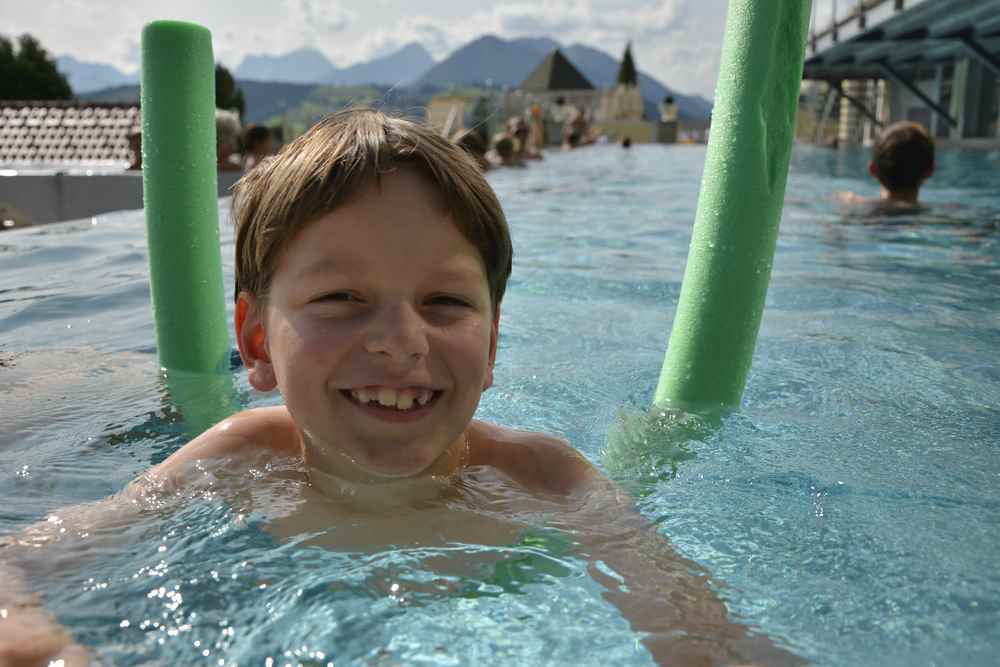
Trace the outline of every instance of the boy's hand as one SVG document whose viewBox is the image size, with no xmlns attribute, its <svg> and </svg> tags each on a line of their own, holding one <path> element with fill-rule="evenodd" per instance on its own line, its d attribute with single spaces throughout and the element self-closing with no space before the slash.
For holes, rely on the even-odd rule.
<svg viewBox="0 0 1000 667">
<path fill-rule="evenodd" d="M 0 582 L 4 582 L 0 594 L 0 667 L 83 667 L 90 664 L 88 651 L 76 643 L 66 629 L 61 626 L 55 618 L 40 606 L 40 601 L 36 595 L 26 592 L 18 570 L 0 561 Z"/>
<path fill-rule="evenodd" d="M 832 195 L 833 201 L 843 204 L 853 205 L 866 203 L 868 200 L 864 197 L 849 191 L 835 191 Z"/>
<path fill-rule="evenodd" d="M 11 608 L 0 608 L 0 667 L 30 667 L 59 665 L 61 667 L 82 667 L 90 664 L 88 653 L 83 647 L 76 643 L 68 632 L 49 614 L 38 606 L 23 606 Z"/>
</svg>

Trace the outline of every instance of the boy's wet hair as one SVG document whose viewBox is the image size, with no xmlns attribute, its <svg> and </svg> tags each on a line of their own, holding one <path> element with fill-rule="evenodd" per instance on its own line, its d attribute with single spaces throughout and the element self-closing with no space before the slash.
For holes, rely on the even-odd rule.
<svg viewBox="0 0 1000 667">
<path fill-rule="evenodd" d="M 888 191 L 912 190 L 918 188 L 934 166 L 935 152 L 933 140 L 922 125 L 909 121 L 901 121 L 891 125 L 884 130 L 873 148 L 872 160 L 878 180 Z"/>
<path fill-rule="evenodd" d="M 478 251 L 483 262 L 494 309 L 500 306 L 512 265 L 512 247 L 507 223 L 498 199 L 470 155 L 426 126 L 364 107 L 335 113 L 283 148 L 278 155 L 266 159 L 234 185 L 233 218 L 236 229 L 235 258 L 235 298 L 243 291 L 265 300 L 279 255 L 299 230 L 361 194 L 371 184 L 379 185 L 382 177 L 399 169 L 410 169 L 422 175 L 437 192 L 460 232 Z"/>
</svg>

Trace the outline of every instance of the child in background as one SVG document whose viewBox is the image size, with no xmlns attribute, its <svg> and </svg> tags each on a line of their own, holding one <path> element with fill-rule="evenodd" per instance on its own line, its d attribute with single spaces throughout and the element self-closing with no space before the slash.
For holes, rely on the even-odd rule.
<svg viewBox="0 0 1000 667">
<path fill-rule="evenodd" d="M 514 430 L 472 419 L 483 392 L 492 385 L 502 301 L 512 264 L 511 240 L 501 205 L 472 158 L 462 149 L 421 125 L 362 108 L 332 115 L 243 177 L 234 190 L 233 213 L 236 229 L 235 331 L 250 385 L 264 393 L 278 389 L 285 404 L 237 413 L 186 444 L 118 495 L 90 506 L 59 512 L 60 522 L 42 522 L 0 542 L 0 575 L 15 583 L 17 558 L 39 558 L 39 547 L 115 522 L 127 523 L 155 494 L 193 484 L 213 467 L 253 473 L 226 476 L 240 481 L 240 492 L 268 485 L 265 461 L 294 460 L 298 467 L 298 497 L 280 510 L 263 505 L 257 511 L 273 515 L 266 529 L 280 537 L 319 533 L 338 524 L 328 536 L 333 549 L 383 548 L 387 545 L 511 544 L 525 528 L 525 515 L 565 532 L 591 564 L 590 571 L 657 660 L 665 664 L 730 664 L 759 658 L 763 664 L 788 664 L 789 656 L 727 619 L 726 609 L 696 565 L 678 556 L 620 492 L 566 441 L 547 435 Z M 0 622 L 0 656 L 36 654 L 47 660 L 81 651 L 19 584 L 0 589 L 0 607 L 11 610 Z"/>
<path fill-rule="evenodd" d="M 216 129 L 217 167 L 218 171 L 229 171 L 242 169 L 238 152 L 241 130 L 239 116 L 236 112 L 217 108 L 215 112 Z"/>
<path fill-rule="evenodd" d="M 933 174 L 935 165 L 935 148 L 933 139 L 922 125 L 909 121 L 901 121 L 891 125 L 884 130 L 874 146 L 868 168 L 869 174 L 881 184 L 880 199 L 868 199 L 849 192 L 836 193 L 835 198 L 843 203 L 871 207 L 873 213 L 904 212 L 920 210 L 919 191 L 925 181 Z"/>
<path fill-rule="evenodd" d="M 521 167 L 526 166 L 518 158 L 514 139 L 505 132 L 495 134 L 493 142 L 495 146 L 487 153 L 487 157 L 492 167 Z"/>
<path fill-rule="evenodd" d="M 128 142 L 131 155 L 129 170 L 142 170 L 141 131 L 135 130 L 128 135 Z"/>
<path fill-rule="evenodd" d="M 250 170 L 275 151 L 273 134 L 268 127 L 260 125 L 250 125 L 244 133 L 243 144 L 242 166 L 245 171 Z"/>
<path fill-rule="evenodd" d="M 460 131 L 453 136 L 452 141 L 471 155 L 482 171 L 486 171 L 490 169 L 492 165 L 487 158 L 487 148 L 486 143 L 481 135 L 476 130 L 470 129 L 466 129 Z"/>
</svg>

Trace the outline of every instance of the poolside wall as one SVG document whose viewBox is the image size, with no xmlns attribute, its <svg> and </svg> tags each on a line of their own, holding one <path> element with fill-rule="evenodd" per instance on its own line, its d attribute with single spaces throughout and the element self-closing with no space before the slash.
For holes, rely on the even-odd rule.
<svg viewBox="0 0 1000 667">
<path fill-rule="evenodd" d="M 635 143 L 676 143 L 678 122 L 622 121 L 600 121 L 592 124 L 592 128 L 599 133 L 606 134 L 611 141 L 618 141 L 628 136 Z"/>
<path fill-rule="evenodd" d="M 80 219 L 114 211 L 142 209 L 142 173 L 138 171 L 98 174 L 51 171 L 47 172 L 0 174 L 0 223 L 7 227 Z M 229 190 L 243 173 L 238 171 L 219 172 L 218 189 L 220 197 L 228 196 Z"/>
</svg>

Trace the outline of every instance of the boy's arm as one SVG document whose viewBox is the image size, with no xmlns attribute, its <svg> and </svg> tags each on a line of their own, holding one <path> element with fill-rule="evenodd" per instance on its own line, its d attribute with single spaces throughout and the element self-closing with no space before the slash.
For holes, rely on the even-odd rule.
<svg viewBox="0 0 1000 667">
<path fill-rule="evenodd" d="M 710 588 L 707 574 L 699 565 L 678 555 L 667 540 L 635 508 L 631 498 L 564 441 L 535 434 L 506 433 L 505 465 L 515 479 L 530 489 L 567 496 L 579 502 L 553 526 L 572 533 L 590 564 L 590 573 L 606 590 L 603 597 L 616 606 L 635 631 L 647 634 L 642 641 L 659 664 L 730 665 L 749 663 L 772 665 L 802 665 L 804 661 L 774 645 L 767 637 L 750 635 L 745 626 L 730 622 L 726 606 Z"/>
<path fill-rule="evenodd" d="M 126 491 L 95 502 L 63 508 L 13 534 L 0 536 L 0 667 L 36 667 L 62 663 L 65 667 L 90 664 L 88 653 L 42 604 L 40 596 L 29 587 L 29 573 L 40 565 L 46 568 L 74 567 L 78 551 L 73 541 L 83 539 L 91 542 L 122 539 L 142 508 L 138 495 L 139 484 L 134 481 Z M 52 552 L 53 544 L 69 541 L 63 550 Z"/>
<path fill-rule="evenodd" d="M 804 661 L 777 647 L 766 636 L 750 635 L 745 626 L 731 622 L 725 605 L 710 588 L 708 575 L 699 565 L 680 556 L 648 520 L 639 514 L 626 494 L 595 470 L 582 508 L 568 515 L 565 529 L 572 531 L 589 562 L 591 576 L 606 588 L 604 597 L 617 607 L 635 630 L 646 634 L 643 642 L 658 664 L 734 665 L 738 664 L 801 665 Z"/>
<path fill-rule="evenodd" d="M 59 510 L 13 534 L 0 537 L 0 667 L 17 667 L 48 664 L 50 660 L 63 659 L 65 665 L 87 664 L 87 653 L 41 605 L 40 597 L 29 590 L 25 570 L 17 564 L 37 561 L 36 552 L 57 542 L 79 538 L 89 542 L 122 539 L 141 513 L 184 486 L 195 470 L 193 463 L 200 460 L 248 459 L 263 451 L 283 455 L 294 455 L 297 451 L 297 441 L 284 408 L 265 408 L 238 414 L 224 420 L 181 448 L 165 460 L 132 482 L 121 492 L 104 499 Z M 54 556 L 49 551 L 47 561 Z"/>
</svg>

